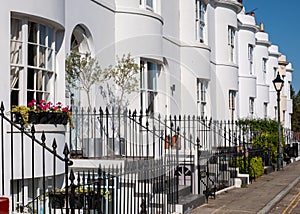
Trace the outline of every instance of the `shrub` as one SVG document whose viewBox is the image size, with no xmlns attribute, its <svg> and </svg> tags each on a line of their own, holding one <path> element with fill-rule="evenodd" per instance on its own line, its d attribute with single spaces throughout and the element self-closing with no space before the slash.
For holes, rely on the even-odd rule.
<svg viewBox="0 0 300 214">
<path fill-rule="evenodd" d="M 248 174 L 249 174 L 250 177 L 255 178 L 256 178 L 264 174 L 264 170 L 262 158 L 260 157 L 255 157 L 251 158 L 250 163 L 250 168 L 249 165 L 249 159 L 247 156 L 246 161 L 246 168 L 245 170 L 244 159 L 242 156 L 241 158 L 237 158 L 237 166 L 241 172 Z"/>
</svg>

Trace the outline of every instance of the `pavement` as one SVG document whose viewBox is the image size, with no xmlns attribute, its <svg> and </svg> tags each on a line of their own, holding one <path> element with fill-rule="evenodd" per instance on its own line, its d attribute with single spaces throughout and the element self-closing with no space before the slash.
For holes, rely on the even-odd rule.
<svg viewBox="0 0 300 214">
<path fill-rule="evenodd" d="M 272 213 L 271 210 L 289 191 L 295 187 L 298 182 L 300 182 L 300 161 L 296 161 L 286 166 L 282 170 L 273 172 L 264 175 L 258 178 L 244 188 L 235 188 L 225 191 L 216 194 L 216 199 L 209 199 L 207 203 L 191 211 L 189 214 L 251 214 L 257 213 L 259 214 Z"/>
</svg>

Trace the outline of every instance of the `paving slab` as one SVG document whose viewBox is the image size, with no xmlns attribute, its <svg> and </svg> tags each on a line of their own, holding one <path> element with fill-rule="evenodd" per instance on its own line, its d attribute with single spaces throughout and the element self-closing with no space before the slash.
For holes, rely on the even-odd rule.
<svg viewBox="0 0 300 214">
<path fill-rule="evenodd" d="M 258 178 L 246 187 L 244 188 L 236 188 L 217 194 L 216 199 L 209 199 L 207 203 L 191 211 L 190 214 L 229 214 L 258 213 L 260 214 L 269 213 L 273 206 L 283 198 L 300 180 L 300 161 L 296 161 L 286 166 L 280 171 L 275 171 L 269 174 L 264 175 Z"/>
</svg>

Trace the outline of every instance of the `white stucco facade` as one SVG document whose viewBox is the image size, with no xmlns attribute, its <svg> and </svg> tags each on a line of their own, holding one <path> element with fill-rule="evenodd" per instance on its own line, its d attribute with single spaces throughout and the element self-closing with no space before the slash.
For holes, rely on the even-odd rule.
<svg viewBox="0 0 300 214">
<path fill-rule="evenodd" d="M 10 45 L 11 19 L 21 20 L 24 31 L 29 22 L 42 24 L 54 30 L 55 66 L 51 71 L 53 80 L 47 92 L 47 100 L 70 102 L 65 92 L 65 82 L 64 59 L 72 47 L 72 39 L 74 35 L 86 42 L 81 43 L 79 48 L 82 52 L 89 51 L 98 60 L 103 68 L 115 64 L 117 57 L 130 53 L 139 65 L 142 61 L 154 63 L 161 69 L 156 72 L 156 87 L 154 92 L 153 105 L 154 112 L 165 114 L 195 114 L 222 120 L 245 118 L 270 118 L 274 119 L 276 102 L 272 81 L 274 77 L 274 72 L 278 66 L 279 48 L 271 43 L 266 32 L 257 25 L 255 17 L 245 13 L 241 3 L 235 0 L 227 1 L 202 1 L 194 2 L 165 0 L 167 1 L 154 0 L 150 6 L 144 1 L 134 0 L 129 2 L 119 1 L 106 1 L 102 0 L 81 2 L 76 0 L 56 1 L 47 2 L 41 1 L 37 4 L 30 0 L 21 4 L 15 1 L 5 3 L 1 9 L 1 34 L 2 62 L 0 63 L 3 81 L 1 99 L 7 107 L 11 102 L 9 94 L 11 89 L 9 71 L 11 66 L 14 62 L 10 63 Z M 135 93 L 128 97 L 130 101 L 129 108 L 146 108 L 150 101 L 141 101 L 139 93 Z M 26 75 L 24 75 L 18 89 L 18 104 L 26 104 L 29 99 L 26 93 Z M 95 86 L 92 90 L 92 105 L 97 106 L 105 104 L 100 96 L 99 87 Z M 86 100 L 84 94 L 80 93 L 75 96 L 75 105 L 85 106 Z M 24 34 L 23 40 L 24 46 L 23 60 L 26 60 L 26 39 L 28 35 Z M 290 93 L 287 89 L 291 81 L 291 77 L 286 83 L 284 93 Z M 18 64 L 26 70 L 28 65 L 24 62 Z M 206 97 L 200 97 L 201 91 Z"/>
<path fill-rule="evenodd" d="M 59 101 L 65 104 L 71 104 L 71 98 L 65 82 L 65 58 L 72 49 L 82 53 L 90 52 L 99 62 L 103 69 L 115 64 L 118 58 L 129 53 L 142 68 L 138 75 L 140 91 L 127 95 L 129 109 L 149 110 L 155 115 L 193 115 L 222 121 L 246 118 L 264 118 L 277 119 L 276 110 L 277 106 L 276 93 L 272 81 L 279 71 L 284 80 L 284 87 L 281 93 L 281 122 L 285 128 L 291 129 L 292 101 L 290 95 L 293 69 L 286 57 L 279 52 L 279 47 L 270 41 L 268 33 L 258 26 L 254 16 L 247 14 L 239 0 L 199 0 L 195 1 L 161 0 L 148 1 L 144 0 L 114 0 L 50 0 L 28 0 L 22 1 L 12 0 L 4 3 L 0 9 L 0 42 L 1 54 L 0 68 L 2 80 L 0 99 L 8 111 L 14 105 L 25 105 L 33 98 L 42 98 L 55 103 Z M 107 101 L 101 92 L 102 88 L 106 86 L 107 82 L 101 82 L 91 88 L 91 105 L 96 108 L 105 107 Z M 82 91 L 75 91 L 74 96 L 74 106 L 88 108 L 88 99 Z M 58 136 L 60 151 L 66 141 L 64 127 L 55 135 L 50 127 L 50 139 Z M 63 166 L 59 166 L 58 173 L 63 173 Z M 46 171 L 47 176 L 52 172 L 51 168 Z M 9 148 L 5 148 L 8 155 L 11 152 Z M 25 177 L 30 177 L 30 172 L 27 172 Z"/>
<path fill-rule="evenodd" d="M 257 78 L 255 74 L 254 59 L 254 51 L 256 44 L 255 34 L 258 30 L 255 21 L 255 17 L 245 14 L 244 9 L 238 15 L 239 26 L 238 29 L 238 53 L 239 77 L 239 81 L 238 114 L 240 118 L 249 118 L 253 116 L 253 113 L 250 112 L 249 106 L 247 104 L 251 98 L 255 100 L 257 96 L 257 88 L 256 86 Z"/>
</svg>

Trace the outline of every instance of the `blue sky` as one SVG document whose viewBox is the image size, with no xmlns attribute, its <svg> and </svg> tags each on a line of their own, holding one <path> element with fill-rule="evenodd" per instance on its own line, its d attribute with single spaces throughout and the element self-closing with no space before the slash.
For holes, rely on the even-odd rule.
<svg viewBox="0 0 300 214">
<path fill-rule="evenodd" d="M 247 13 L 254 10 L 257 24 L 263 21 L 264 25 L 264 29 L 269 35 L 269 40 L 275 45 L 279 45 L 279 52 L 287 56 L 287 61 L 292 63 L 292 66 L 294 70 L 293 74 L 293 78 L 292 85 L 296 92 L 300 90 L 300 63 L 299 59 L 300 51 L 300 23 L 300 0 L 290 0 L 286 1 L 274 0 L 243 0 L 243 4 Z"/>
</svg>

